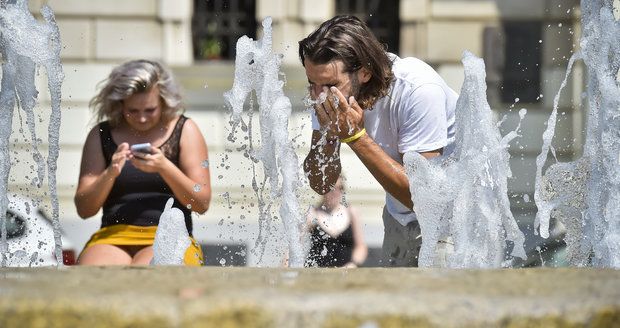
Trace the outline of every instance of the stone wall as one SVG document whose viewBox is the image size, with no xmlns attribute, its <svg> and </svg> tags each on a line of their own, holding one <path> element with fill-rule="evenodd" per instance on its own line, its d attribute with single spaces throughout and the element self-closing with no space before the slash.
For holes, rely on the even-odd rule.
<svg viewBox="0 0 620 328">
<path fill-rule="evenodd" d="M 0 326 L 7 328 L 20 327 L 177 327 L 374 327 L 381 328 L 414 327 L 511 327 L 571 327 L 612 328 L 620 324 L 620 271 L 587 269 L 457 270 L 377 268 L 373 269 L 303 269 L 148 267 L 122 268 L 73 267 L 60 270 L 53 268 L 25 269 L 0 268 Z"/>
</svg>

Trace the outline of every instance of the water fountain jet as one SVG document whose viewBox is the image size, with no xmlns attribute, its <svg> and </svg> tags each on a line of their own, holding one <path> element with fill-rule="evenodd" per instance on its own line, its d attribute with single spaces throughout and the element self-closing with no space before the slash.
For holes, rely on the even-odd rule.
<svg viewBox="0 0 620 328">
<path fill-rule="evenodd" d="M 581 1 L 583 35 L 580 42 L 580 53 L 571 60 L 567 76 L 575 59 L 581 58 L 586 65 L 588 74 L 587 90 L 588 110 L 585 145 L 582 158 L 572 162 L 551 164 L 543 176 L 542 169 L 547 159 L 548 152 L 553 150 L 551 143 L 555 128 L 558 94 L 543 137 L 543 149 L 537 160 L 537 173 L 535 198 L 538 209 L 536 220 L 542 237 L 547 237 L 550 217 L 557 217 L 567 229 L 566 239 L 570 264 L 577 266 L 590 266 L 620 268 L 620 89 L 616 74 L 620 68 L 620 22 L 614 16 L 614 3 L 606 0 L 585 0 Z"/>
<path fill-rule="evenodd" d="M 413 151 L 404 155 L 405 168 L 409 179 L 414 209 L 420 224 L 423 241 L 418 262 L 420 267 L 441 266 L 456 268 L 491 268 L 503 266 L 507 239 L 513 243 L 512 256 L 527 258 L 523 247 L 524 237 L 511 213 L 507 192 L 507 178 L 511 177 L 507 147 L 510 141 L 517 137 L 520 125 L 502 138 L 486 98 L 486 88 L 484 64 L 483 60 L 466 51 L 462 59 L 465 69 L 465 80 L 456 106 L 456 133 L 453 150 L 446 148 L 443 156 L 428 160 Z M 446 239 L 453 244 L 453 251 L 447 253 L 445 260 L 437 257 L 437 244 Z M 526 113 L 523 109 L 520 113 L 521 120 Z"/>
<path fill-rule="evenodd" d="M 245 36 L 239 39 L 236 46 L 235 77 L 232 89 L 223 95 L 232 110 L 233 134 L 241 122 L 241 114 L 246 100 L 254 90 L 258 103 L 261 140 L 261 147 L 255 151 L 251 145 L 250 150 L 253 160 L 262 162 L 265 180 L 269 182 L 271 191 L 270 200 L 262 195 L 264 184 L 259 186 L 254 173 L 252 186 L 259 200 L 259 233 L 256 244 L 259 248 L 259 257 L 264 253 L 271 226 L 271 206 L 276 199 L 281 200 L 279 213 L 283 223 L 288 245 L 288 262 L 291 267 L 302 267 L 305 261 L 304 226 L 305 222 L 300 210 L 297 195 L 297 189 L 299 184 L 298 159 L 288 135 L 288 123 L 291 113 L 291 103 L 282 90 L 284 82 L 279 79 L 282 55 L 272 53 L 272 37 L 271 18 L 267 17 L 262 24 L 264 33 L 262 39 L 255 41 Z M 248 131 L 250 138 L 252 133 L 250 123 Z"/>
<path fill-rule="evenodd" d="M 13 112 L 16 104 L 26 113 L 26 118 L 31 134 L 34 150 L 33 155 L 38 167 L 37 185 L 41 185 L 44 178 L 44 168 L 47 164 L 48 187 L 50 192 L 52 209 L 52 220 L 56 245 L 55 254 L 59 265 L 63 264 L 56 179 L 57 161 L 59 153 L 59 131 L 61 120 L 60 102 L 61 98 L 61 86 L 64 76 L 60 59 L 61 42 L 59 30 L 51 8 L 47 6 L 40 8 L 45 23 L 37 21 L 30 13 L 27 0 L 19 0 L 3 4 L 0 10 L 0 46 L 3 60 L 2 69 L 2 80 L 0 88 L 0 249 L 2 260 L 2 266 L 6 266 L 6 257 L 9 256 L 6 235 L 6 213 L 8 205 L 8 181 L 11 163 L 9 152 L 10 138 L 12 131 Z M 37 149 L 38 141 L 35 133 L 34 110 L 38 93 L 34 86 L 35 72 L 41 65 L 47 72 L 49 90 L 51 99 L 51 111 L 48 132 L 49 151 L 46 164 Z"/>
</svg>

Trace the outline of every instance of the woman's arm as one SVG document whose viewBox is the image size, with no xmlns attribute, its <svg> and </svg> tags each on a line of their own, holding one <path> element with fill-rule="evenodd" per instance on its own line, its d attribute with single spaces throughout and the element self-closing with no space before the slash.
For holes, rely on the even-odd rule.
<svg viewBox="0 0 620 328">
<path fill-rule="evenodd" d="M 351 267 L 356 267 L 362 265 L 367 258 L 368 250 L 367 246 L 364 240 L 364 237 L 362 225 L 360 221 L 359 214 L 354 208 L 350 207 L 348 209 L 353 234 L 354 246 L 352 251 L 351 262 L 344 266 Z"/>
<path fill-rule="evenodd" d="M 106 167 L 100 141 L 99 130 L 98 125 L 90 131 L 83 148 L 80 172 L 78 184 L 74 200 L 78 214 L 82 218 L 87 218 L 95 215 L 103 205 L 109 194 L 116 178 L 120 173 L 130 154 L 129 147 L 127 143 L 120 144 L 111 161 L 110 166 Z"/>
<path fill-rule="evenodd" d="M 183 204 L 192 210 L 201 214 L 205 213 L 209 207 L 211 196 L 210 173 L 208 162 L 208 151 L 206 143 L 202 134 L 194 121 L 188 119 L 183 126 L 180 142 L 179 159 L 179 167 L 175 166 L 172 162 L 167 159 L 159 149 L 153 148 L 153 154 L 135 154 L 132 160 L 132 164 L 138 168 L 146 172 L 157 172 L 171 189 L 175 197 Z"/>
<path fill-rule="evenodd" d="M 311 232 L 315 227 L 317 224 L 317 215 L 316 210 L 314 206 L 309 206 L 308 210 L 306 212 L 306 227 L 305 227 L 307 232 Z"/>
</svg>

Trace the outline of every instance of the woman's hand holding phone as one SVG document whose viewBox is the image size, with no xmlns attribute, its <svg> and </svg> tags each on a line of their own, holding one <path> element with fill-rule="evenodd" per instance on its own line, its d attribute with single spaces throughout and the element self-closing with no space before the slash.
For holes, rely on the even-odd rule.
<svg viewBox="0 0 620 328">
<path fill-rule="evenodd" d="M 149 143 L 141 143 L 139 144 L 135 144 L 130 147 L 132 153 L 137 153 L 150 154 L 152 153 L 151 144 Z"/>
</svg>

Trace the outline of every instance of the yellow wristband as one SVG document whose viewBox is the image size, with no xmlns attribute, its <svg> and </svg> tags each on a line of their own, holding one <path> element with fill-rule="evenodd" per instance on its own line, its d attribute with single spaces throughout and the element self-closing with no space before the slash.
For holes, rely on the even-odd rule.
<svg viewBox="0 0 620 328">
<path fill-rule="evenodd" d="M 341 140 L 342 143 L 349 143 L 354 141 L 358 139 L 363 136 L 366 132 L 365 128 L 364 128 L 352 136 L 346 138 Z"/>
</svg>

